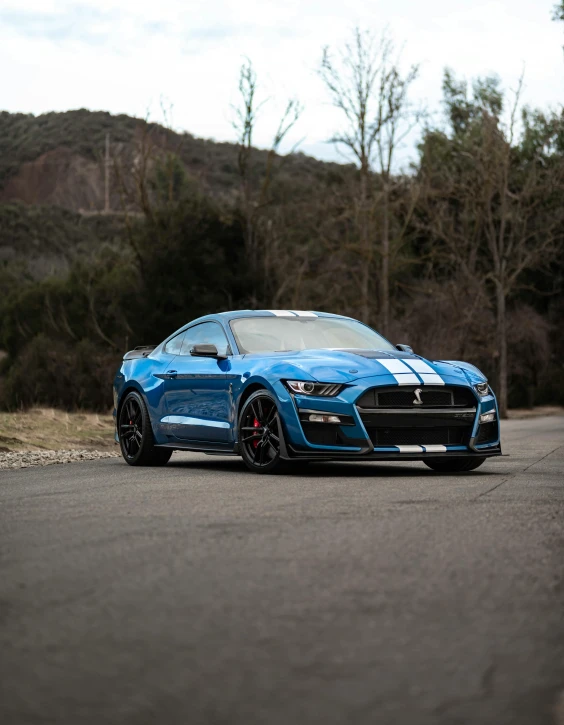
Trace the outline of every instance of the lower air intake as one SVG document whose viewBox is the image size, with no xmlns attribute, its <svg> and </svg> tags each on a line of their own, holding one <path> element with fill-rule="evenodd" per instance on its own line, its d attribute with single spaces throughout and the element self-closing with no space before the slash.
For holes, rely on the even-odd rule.
<svg viewBox="0 0 564 725">
<path fill-rule="evenodd" d="M 494 443 L 498 438 L 498 425 L 497 421 L 490 422 L 480 425 L 478 435 L 476 442 L 477 444 Z"/>
<path fill-rule="evenodd" d="M 416 445 L 429 445 L 433 444 L 450 445 L 467 445 L 469 440 L 470 430 L 467 426 L 446 426 L 445 427 L 429 428 L 376 428 L 368 429 L 369 436 L 374 446 L 382 446 L 405 445 L 413 444 Z"/>
</svg>

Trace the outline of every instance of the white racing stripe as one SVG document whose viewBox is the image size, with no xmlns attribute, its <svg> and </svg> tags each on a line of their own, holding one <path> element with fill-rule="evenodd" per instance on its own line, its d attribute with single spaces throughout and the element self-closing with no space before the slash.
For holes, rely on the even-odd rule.
<svg viewBox="0 0 564 725">
<path fill-rule="evenodd" d="M 419 380 L 415 374 L 411 373 L 404 374 L 395 374 L 394 377 L 399 385 L 420 385 Z"/>
<path fill-rule="evenodd" d="M 424 448 L 425 452 L 431 453 L 432 452 L 446 452 L 447 449 L 445 445 L 425 445 Z"/>
<path fill-rule="evenodd" d="M 409 359 L 405 361 L 407 365 L 417 373 L 429 373 L 434 374 L 435 371 L 425 362 L 419 359 Z"/>
<path fill-rule="evenodd" d="M 422 379 L 424 384 L 441 385 L 445 384 L 444 380 L 436 373 L 431 374 L 427 374 L 421 373 L 420 375 Z"/>
<path fill-rule="evenodd" d="M 400 453 L 416 453 L 423 452 L 423 450 L 422 446 L 416 445 L 396 445 L 398 446 L 394 446 L 399 449 Z"/>
<path fill-rule="evenodd" d="M 286 310 L 266 310 L 278 317 L 292 317 L 297 315 L 293 312 Z"/>
<path fill-rule="evenodd" d="M 314 313 L 310 311 L 300 311 L 292 310 L 292 312 L 298 316 L 303 317 L 316 317 L 318 316 Z"/>
<path fill-rule="evenodd" d="M 417 373 L 419 374 L 424 384 L 437 385 L 445 385 L 444 381 L 441 376 L 436 373 L 431 366 L 428 365 L 425 361 L 418 359 L 409 359 L 405 361 L 408 366 Z"/>
<path fill-rule="evenodd" d="M 415 374 L 411 370 L 402 360 L 394 358 L 387 358 L 385 359 L 377 359 L 377 362 L 381 363 L 392 374 L 399 385 L 419 385 L 419 380 Z"/>
<path fill-rule="evenodd" d="M 394 358 L 387 358 L 383 359 L 377 359 L 378 362 L 389 370 L 392 374 L 399 373 L 410 373 L 412 372 L 402 360 Z"/>
</svg>

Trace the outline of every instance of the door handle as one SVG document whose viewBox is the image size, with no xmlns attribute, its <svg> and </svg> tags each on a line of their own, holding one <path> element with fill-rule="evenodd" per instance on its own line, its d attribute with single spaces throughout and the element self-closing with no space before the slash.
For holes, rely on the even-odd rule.
<svg viewBox="0 0 564 725">
<path fill-rule="evenodd" d="M 166 376 L 167 374 L 167 378 L 172 379 L 176 378 L 177 374 L 177 371 L 175 370 L 169 370 L 171 371 L 167 371 Z"/>
</svg>

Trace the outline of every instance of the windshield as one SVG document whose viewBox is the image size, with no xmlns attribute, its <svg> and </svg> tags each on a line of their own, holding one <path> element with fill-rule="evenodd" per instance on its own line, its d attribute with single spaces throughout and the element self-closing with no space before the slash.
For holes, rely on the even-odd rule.
<svg viewBox="0 0 564 725">
<path fill-rule="evenodd" d="M 240 352 L 247 353 L 290 351 L 313 349 L 346 349 L 391 350 L 396 348 L 373 330 L 354 320 L 335 318 L 309 318 L 253 317 L 232 320 L 230 324 Z"/>
</svg>

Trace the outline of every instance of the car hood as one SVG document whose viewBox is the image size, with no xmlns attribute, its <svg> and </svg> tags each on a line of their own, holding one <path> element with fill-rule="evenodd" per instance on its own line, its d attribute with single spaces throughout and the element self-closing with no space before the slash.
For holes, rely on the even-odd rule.
<svg viewBox="0 0 564 725">
<path fill-rule="evenodd" d="M 443 361 L 429 360 L 417 355 L 400 351 L 342 350 L 321 349 L 319 350 L 289 351 L 274 353 L 249 354 L 244 357 L 249 362 L 253 361 L 268 368 L 269 373 L 287 379 L 298 372 L 297 379 L 314 379 L 321 382 L 348 383 L 362 378 L 393 375 L 399 383 L 402 379 L 395 376 L 418 374 L 412 381 L 416 384 L 420 384 L 419 377 L 427 384 L 440 384 L 445 383 L 463 385 L 469 385 L 486 380 L 485 376 L 471 364 L 457 361 Z M 409 378 L 403 378 L 403 383 L 408 382 Z M 440 380 L 432 377 L 439 376 Z"/>
</svg>

